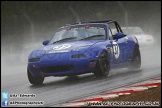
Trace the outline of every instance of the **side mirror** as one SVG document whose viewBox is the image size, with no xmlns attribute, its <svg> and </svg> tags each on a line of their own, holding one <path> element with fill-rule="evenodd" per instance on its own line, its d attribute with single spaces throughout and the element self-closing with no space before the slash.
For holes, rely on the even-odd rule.
<svg viewBox="0 0 162 108">
<path fill-rule="evenodd" d="M 46 40 L 41 43 L 44 45 L 44 46 L 48 44 L 49 42 L 49 40 Z"/>
<path fill-rule="evenodd" d="M 116 38 L 114 39 L 119 39 L 124 37 L 125 35 L 123 33 L 119 32 L 117 33 L 116 33 L 114 37 Z"/>
</svg>

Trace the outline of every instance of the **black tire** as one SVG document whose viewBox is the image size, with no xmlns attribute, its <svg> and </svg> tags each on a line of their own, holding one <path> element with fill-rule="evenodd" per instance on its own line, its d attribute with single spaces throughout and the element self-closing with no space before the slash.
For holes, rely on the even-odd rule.
<svg viewBox="0 0 162 108">
<path fill-rule="evenodd" d="M 132 59 L 131 60 L 131 64 L 129 68 L 129 69 L 133 70 L 138 69 L 141 67 L 141 56 L 140 51 L 138 46 L 135 46 Z"/>
<path fill-rule="evenodd" d="M 29 70 L 30 69 L 27 69 L 27 73 L 29 82 L 34 85 L 41 85 L 43 83 L 44 79 L 44 77 L 34 77 Z"/>
<path fill-rule="evenodd" d="M 108 60 L 108 54 L 104 51 L 102 51 L 98 58 L 98 59 L 94 72 L 93 72 L 96 77 L 107 77 L 109 73 L 110 68 Z"/>
</svg>

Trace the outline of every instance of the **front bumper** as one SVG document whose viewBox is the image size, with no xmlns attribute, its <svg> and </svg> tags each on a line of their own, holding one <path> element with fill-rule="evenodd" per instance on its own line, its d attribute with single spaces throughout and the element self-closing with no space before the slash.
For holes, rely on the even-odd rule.
<svg viewBox="0 0 162 108">
<path fill-rule="evenodd" d="M 48 62 L 28 62 L 28 68 L 30 71 L 32 75 L 37 76 L 41 76 L 45 77 L 52 76 L 68 76 L 73 75 L 82 74 L 86 73 L 91 72 L 95 69 L 96 61 L 97 63 L 97 58 L 91 59 L 84 58 L 80 58 L 80 59 L 61 60 L 60 62 L 59 60 L 53 61 L 55 60 Z"/>
</svg>

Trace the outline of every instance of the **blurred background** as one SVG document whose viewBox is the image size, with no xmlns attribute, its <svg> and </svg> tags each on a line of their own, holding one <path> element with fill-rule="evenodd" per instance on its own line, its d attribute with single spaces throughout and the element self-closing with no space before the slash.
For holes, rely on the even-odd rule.
<svg viewBox="0 0 162 108">
<path fill-rule="evenodd" d="M 102 1 L 45 1 L 2 1 L 1 4 L 1 62 L 2 68 L 5 69 L 9 66 L 7 65 L 13 66 L 17 65 L 19 68 L 21 64 L 27 65 L 27 58 L 30 52 L 35 48 L 39 46 L 43 46 L 42 43 L 43 40 L 50 39 L 54 33 L 56 29 L 66 24 L 74 23 L 78 22 L 91 21 L 105 20 L 110 19 L 115 20 L 122 26 L 136 26 L 142 28 L 145 33 L 152 35 L 155 39 L 157 44 L 161 45 L 161 1 Z"/>
</svg>

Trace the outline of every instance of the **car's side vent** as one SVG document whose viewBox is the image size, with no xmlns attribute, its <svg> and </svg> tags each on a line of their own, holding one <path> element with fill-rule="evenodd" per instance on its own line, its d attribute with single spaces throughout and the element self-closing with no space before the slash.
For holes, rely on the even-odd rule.
<svg viewBox="0 0 162 108">
<path fill-rule="evenodd" d="M 32 58 L 31 60 L 30 58 L 28 62 L 35 62 L 40 61 L 40 58 Z"/>
</svg>

